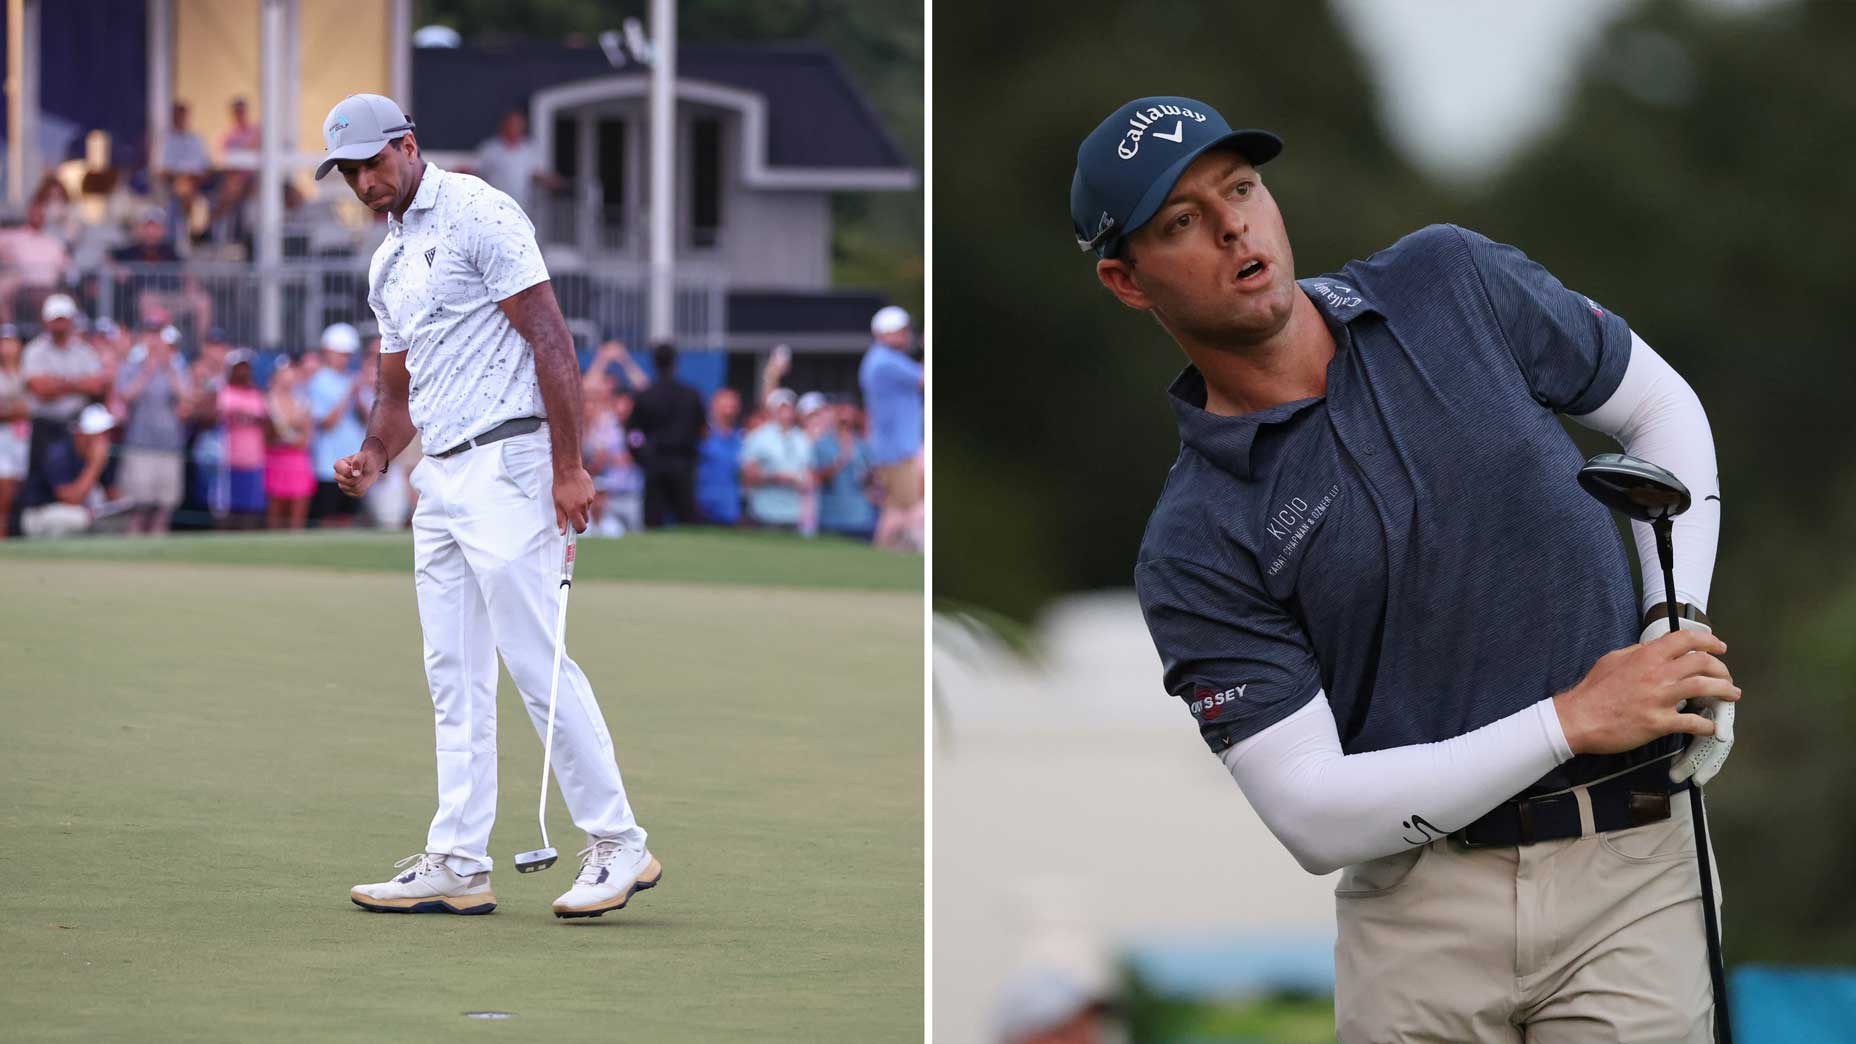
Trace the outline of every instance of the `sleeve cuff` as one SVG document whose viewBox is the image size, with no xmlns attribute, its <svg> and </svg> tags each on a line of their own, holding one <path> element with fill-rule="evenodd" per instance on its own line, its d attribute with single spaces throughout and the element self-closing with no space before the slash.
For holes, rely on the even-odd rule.
<svg viewBox="0 0 1856 1044">
<path fill-rule="evenodd" d="M 1569 760 L 1574 756 L 1555 708 L 1553 699 L 1549 697 L 1538 702 L 1535 706 L 1542 729 L 1553 752 L 1556 766 Z"/>
<path fill-rule="evenodd" d="M 495 302 L 500 303 L 520 293 L 544 282 L 548 282 L 551 277 L 544 267 L 523 274 L 501 285 L 487 288 Z"/>
</svg>

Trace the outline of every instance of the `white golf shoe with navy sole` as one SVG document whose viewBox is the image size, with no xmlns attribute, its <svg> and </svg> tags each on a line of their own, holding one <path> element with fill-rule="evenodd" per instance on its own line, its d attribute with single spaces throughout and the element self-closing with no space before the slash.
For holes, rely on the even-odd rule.
<svg viewBox="0 0 1856 1044">
<path fill-rule="evenodd" d="M 635 893 L 655 887 L 661 879 L 664 870 L 659 861 L 643 846 L 634 847 L 629 838 L 599 839 L 580 853 L 582 864 L 573 887 L 554 902 L 553 909 L 558 918 L 588 918 L 624 908 Z"/>
<path fill-rule="evenodd" d="M 466 876 L 455 874 L 444 862 L 444 855 L 422 853 L 397 861 L 395 867 L 406 871 L 386 882 L 357 885 L 351 890 L 351 901 L 364 909 L 375 912 L 420 913 L 487 914 L 495 909 L 496 901 L 489 884 L 489 872 L 482 872 Z"/>
</svg>

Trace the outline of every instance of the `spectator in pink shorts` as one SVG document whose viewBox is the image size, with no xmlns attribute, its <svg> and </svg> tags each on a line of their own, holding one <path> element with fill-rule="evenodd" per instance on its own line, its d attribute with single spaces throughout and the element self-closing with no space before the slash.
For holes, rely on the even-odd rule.
<svg viewBox="0 0 1856 1044">
<path fill-rule="evenodd" d="M 309 501 L 315 491 L 316 481 L 309 449 L 313 418 L 303 393 L 304 366 L 285 360 L 274 370 L 266 404 L 270 436 L 264 459 L 265 490 L 268 500 L 268 529 L 304 529 Z"/>
<path fill-rule="evenodd" d="M 215 499 L 223 504 L 229 527 L 237 529 L 257 528 L 265 506 L 264 474 L 267 409 L 264 395 L 254 384 L 250 353 L 244 349 L 229 354 L 227 383 L 219 390 L 215 404 L 215 415 L 224 432 L 224 479 L 216 484 Z"/>
</svg>

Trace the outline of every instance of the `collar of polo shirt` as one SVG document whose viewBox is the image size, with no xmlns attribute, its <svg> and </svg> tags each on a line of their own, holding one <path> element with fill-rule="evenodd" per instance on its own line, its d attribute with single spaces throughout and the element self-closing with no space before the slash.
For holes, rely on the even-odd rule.
<svg viewBox="0 0 1856 1044">
<path fill-rule="evenodd" d="M 1169 388 L 1169 399 L 1175 413 L 1181 442 L 1193 448 L 1216 466 L 1242 479 L 1253 477 L 1251 453 L 1257 433 L 1265 425 L 1283 423 L 1323 398 L 1297 400 L 1235 417 L 1214 414 L 1206 411 L 1207 391 L 1202 374 L 1189 364 Z M 1367 314 L 1384 315 L 1361 289 L 1336 277 L 1326 276 L 1297 281 L 1336 335 L 1336 354 L 1327 371 L 1330 391 L 1341 370 L 1337 365 L 1349 344 L 1341 329 Z"/>
<path fill-rule="evenodd" d="M 449 173 L 428 160 L 413 200 L 408 206 L 407 211 L 430 209 L 435 206 L 442 188 L 442 179 Z M 394 217 L 389 211 L 388 221 L 398 225 L 402 220 Z"/>
</svg>

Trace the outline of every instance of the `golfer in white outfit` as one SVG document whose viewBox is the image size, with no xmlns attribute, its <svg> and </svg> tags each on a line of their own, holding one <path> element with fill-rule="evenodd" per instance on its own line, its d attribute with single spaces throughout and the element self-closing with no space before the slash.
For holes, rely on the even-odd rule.
<svg viewBox="0 0 1856 1044">
<path fill-rule="evenodd" d="M 418 432 L 427 453 L 410 478 L 420 498 L 414 518 L 415 583 L 435 718 L 439 806 L 422 852 L 401 861 L 395 878 L 353 888 L 352 902 L 373 911 L 485 913 L 495 908 L 488 846 L 497 799 L 495 698 L 499 652 L 539 731 L 546 730 L 559 588 L 567 525 L 584 532 L 595 489 L 581 462 L 578 361 L 528 219 L 509 196 L 473 176 L 444 171 L 422 159 L 411 121 L 390 98 L 362 93 L 342 100 L 325 119 L 326 156 L 316 177 L 337 169 L 366 206 L 389 215 L 387 236 L 371 261 L 368 298 L 382 337 L 378 392 L 361 449 L 336 463 L 336 479 L 345 493 L 360 497 Z M 584 917 L 622 908 L 635 891 L 654 886 L 663 873 L 627 800 L 609 736 L 590 684 L 572 658 L 562 658 L 552 763 L 566 804 L 589 841 L 575 885 L 552 905 L 558 917 Z"/>
</svg>

